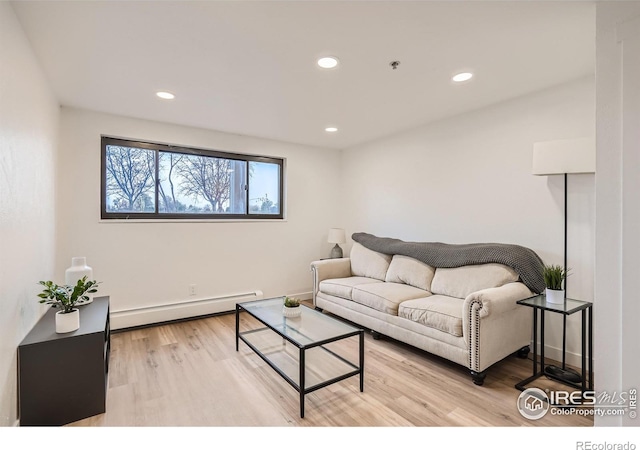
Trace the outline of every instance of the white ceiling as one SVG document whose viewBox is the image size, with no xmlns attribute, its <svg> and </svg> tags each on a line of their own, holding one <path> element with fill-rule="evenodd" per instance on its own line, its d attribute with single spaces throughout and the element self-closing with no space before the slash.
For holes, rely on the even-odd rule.
<svg viewBox="0 0 640 450">
<path fill-rule="evenodd" d="M 404 1 L 43 1 L 11 2 L 61 104 L 86 109 L 335 149 L 348 147 L 595 73 L 595 7 L 593 2 L 571 1 L 464 2 Z M 322 55 L 337 55 L 341 63 L 337 70 L 320 70 L 315 60 Z M 455 86 L 449 78 L 460 70 L 470 70 L 476 75 L 471 81 Z M 167 90 L 177 95 L 174 101 L 162 101 L 153 94 L 158 90 Z M 330 135 L 323 130 L 328 125 L 338 126 L 339 132 Z M 395 71 L 388 64 L 395 59 L 402 63 Z"/>
</svg>

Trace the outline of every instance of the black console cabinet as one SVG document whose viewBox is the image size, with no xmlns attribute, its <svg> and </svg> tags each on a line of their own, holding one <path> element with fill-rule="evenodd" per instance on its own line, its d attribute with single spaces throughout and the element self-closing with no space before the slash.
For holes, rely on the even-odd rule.
<svg viewBox="0 0 640 450">
<path fill-rule="evenodd" d="M 18 395 L 20 426 L 51 426 L 62 425 L 105 412 L 110 342 L 109 296 L 94 298 L 92 303 L 80 307 L 80 328 L 73 332 L 59 334 L 55 332 L 55 314 L 59 309 L 51 308 L 32 329 L 18 347 Z"/>
</svg>

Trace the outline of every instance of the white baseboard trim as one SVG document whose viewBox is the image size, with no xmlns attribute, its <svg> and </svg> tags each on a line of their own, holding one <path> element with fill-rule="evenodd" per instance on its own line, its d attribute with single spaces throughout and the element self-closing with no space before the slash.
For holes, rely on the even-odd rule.
<svg viewBox="0 0 640 450">
<path fill-rule="evenodd" d="M 179 302 L 168 304 L 147 306 L 138 308 L 133 308 L 122 310 L 112 310 L 110 313 L 111 329 L 115 330 L 164 322 L 212 314 L 234 311 L 237 303 L 254 300 L 258 300 L 263 298 L 263 292 L 259 290 L 249 292 L 232 294 L 210 298 L 204 298 L 183 302 Z"/>
<path fill-rule="evenodd" d="M 562 363 L 562 348 L 552 347 L 554 346 L 545 345 L 545 360 L 551 359 Z M 576 353 L 567 351 L 565 354 L 565 360 L 566 364 L 574 367 L 581 368 L 582 362 L 582 356 L 580 353 Z M 538 357 L 540 357 L 540 350 L 541 348 L 540 343 L 538 343 Z M 530 346 L 533 353 L 533 341 Z M 588 366 L 588 359 L 587 364 Z"/>
<path fill-rule="evenodd" d="M 305 292 L 294 294 L 288 294 L 289 297 L 293 297 L 297 298 L 301 300 L 312 300 L 313 296 L 313 294 L 310 290 L 309 292 Z"/>
</svg>

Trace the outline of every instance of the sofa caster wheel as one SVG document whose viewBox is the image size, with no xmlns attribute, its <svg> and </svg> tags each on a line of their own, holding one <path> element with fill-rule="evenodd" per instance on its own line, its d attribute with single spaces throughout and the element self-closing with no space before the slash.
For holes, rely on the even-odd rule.
<svg viewBox="0 0 640 450">
<path fill-rule="evenodd" d="M 323 309 L 319 307 L 315 306 L 317 307 L 314 308 L 316 311 L 323 312 Z"/>
<path fill-rule="evenodd" d="M 473 380 L 474 385 L 482 386 L 486 377 L 486 371 L 481 372 L 471 371 L 471 375 Z"/>
<path fill-rule="evenodd" d="M 530 351 L 530 347 L 528 346 L 524 346 L 516 352 L 516 356 L 521 359 L 527 359 Z"/>
<path fill-rule="evenodd" d="M 372 330 L 371 333 L 374 340 L 380 340 L 381 338 L 381 334 L 377 332 Z"/>
</svg>

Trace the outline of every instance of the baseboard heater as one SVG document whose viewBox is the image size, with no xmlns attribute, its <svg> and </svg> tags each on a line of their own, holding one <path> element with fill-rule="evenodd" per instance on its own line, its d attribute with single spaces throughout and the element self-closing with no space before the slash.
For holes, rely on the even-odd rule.
<svg viewBox="0 0 640 450">
<path fill-rule="evenodd" d="M 259 290 L 249 292 L 232 294 L 222 296 L 198 299 L 168 304 L 145 306 L 137 308 L 132 308 L 110 311 L 111 329 L 114 330 L 158 323 L 236 310 L 236 303 L 261 299 L 264 293 Z"/>
</svg>

